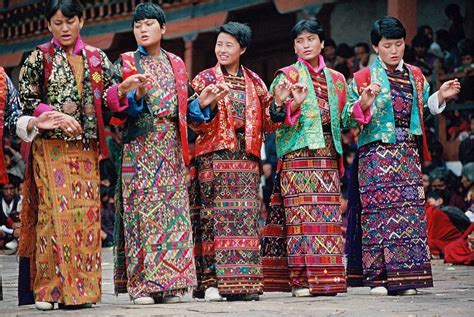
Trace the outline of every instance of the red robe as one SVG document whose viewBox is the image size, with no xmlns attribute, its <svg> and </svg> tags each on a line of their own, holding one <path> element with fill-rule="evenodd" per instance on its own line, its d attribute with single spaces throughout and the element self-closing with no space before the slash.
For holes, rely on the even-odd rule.
<svg viewBox="0 0 474 317">
<path fill-rule="evenodd" d="M 448 215 L 434 206 L 426 204 L 425 208 L 426 210 L 427 223 L 428 237 L 428 243 L 431 253 L 435 255 L 444 254 L 445 246 L 451 242 L 456 240 L 460 238 L 462 234 L 452 223 Z"/>
</svg>

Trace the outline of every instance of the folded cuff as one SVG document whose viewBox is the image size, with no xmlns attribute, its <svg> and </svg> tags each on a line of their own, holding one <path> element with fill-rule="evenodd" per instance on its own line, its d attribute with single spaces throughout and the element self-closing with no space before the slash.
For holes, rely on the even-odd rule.
<svg viewBox="0 0 474 317">
<path fill-rule="evenodd" d="M 123 112 L 129 107 L 128 100 L 129 99 L 124 96 L 121 98 L 119 98 L 118 89 L 119 84 L 114 84 L 114 85 L 110 87 L 107 91 L 106 95 L 107 103 L 108 108 L 112 110 L 114 112 Z"/>
<path fill-rule="evenodd" d="M 360 100 L 356 102 L 353 107 L 353 116 L 356 121 L 360 124 L 364 125 L 368 124 L 371 120 L 372 116 L 369 108 L 364 111 L 362 109 L 360 104 Z"/>
<path fill-rule="evenodd" d="M 33 114 L 35 117 L 39 117 L 42 113 L 49 112 L 55 110 L 50 105 L 43 103 L 39 103 L 37 107 L 35 109 L 33 113 Z"/>
</svg>

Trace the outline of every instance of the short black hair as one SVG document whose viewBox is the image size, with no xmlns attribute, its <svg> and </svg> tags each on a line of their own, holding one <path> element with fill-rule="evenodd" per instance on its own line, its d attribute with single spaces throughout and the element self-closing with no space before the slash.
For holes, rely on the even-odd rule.
<svg viewBox="0 0 474 317">
<path fill-rule="evenodd" d="M 252 33 L 251 28 L 247 25 L 242 23 L 236 22 L 231 21 L 221 26 L 216 29 L 216 39 L 220 33 L 226 33 L 234 37 L 239 43 L 241 48 L 248 48 L 250 44 L 251 40 Z"/>
<path fill-rule="evenodd" d="M 368 44 L 364 42 L 360 42 L 358 43 L 353 47 L 355 48 L 359 47 L 363 47 L 367 53 L 370 53 L 370 48 Z"/>
<path fill-rule="evenodd" d="M 443 198 L 443 205 L 447 203 L 448 203 L 448 195 L 446 191 L 444 190 L 432 190 L 427 193 L 426 194 L 426 199 L 432 198 L 436 200 L 441 198 L 442 200 Z"/>
<path fill-rule="evenodd" d="M 325 40 L 324 43 L 325 48 L 330 47 L 334 47 L 334 49 L 336 48 L 336 44 L 334 40 L 330 38 L 329 38 Z"/>
<path fill-rule="evenodd" d="M 325 39 L 325 33 L 323 28 L 319 21 L 316 19 L 308 19 L 306 20 L 302 20 L 296 23 L 293 27 L 291 31 L 291 35 L 293 42 L 302 32 L 306 31 L 310 33 L 317 34 L 322 43 Z"/>
<path fill-rule="evenodd" d="M 77 0 L 49 0 L 46 6 L 45 11 L 45 16 L 49 22 L 53 16 L 59 11 L 67 18 L 72 18 L 76 16 L 80 19 L 83 17 L 83 12 L 84 10 L 82 4 Z"/>
<path fill-rule="evenodd" d="M 136 7 L 133 14 L 132 27 L 137 22 L 147 19 L 156 19 L 159 23 L 162 28 L 166 23 L 166 16 L 164 12 L 159 5 L 155 4 L 151 2 L 146 2 L 138 5 Z"/>
<path fill-rule="evenodd" d="M 428 37 L 425 35 L 420 33 L 416 35 L 415 36 L 412 41 L 412 47 L 423 47 L 427 49 L 428 49 L 430 45 L 430 41 Z"/>
<path fill-rule="evenodd" d="M 382 38 L 391 39 L 406 39 L 406 31 L 404 27 L 401 22 L 397 19 L 393 17 L 389 16 L 385 16 L 375 21 L 372 26 L 371 35 L 371 41 L 374 46 L 377 46 Z"/>
<path fill-rule="evenodd" d="M 336 56 L 337 56 L 348 59 L 354 56 L 354 52 L 352 48 L 346 43 L 342 43 L 338 45 L 336 49 Z"/>
</svg>

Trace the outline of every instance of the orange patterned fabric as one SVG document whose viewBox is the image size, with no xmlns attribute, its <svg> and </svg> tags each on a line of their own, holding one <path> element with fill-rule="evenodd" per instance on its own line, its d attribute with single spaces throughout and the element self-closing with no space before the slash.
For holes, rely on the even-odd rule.
<svg viewBox="0 0 474 317">
<path fill-rule="evenodd" d="M 280 125 L 271 123 L 269 112 L 269 107 L 272 101 L 272 97 L 262 80 L 255 73 L 244 67 L 242 67 L 243 74 L 245 79 L 245 93 L 246 97 L 245 114 L 245 151 L 250 154 L 260 157 L 263 131 L 274 131 Z M 199 134 L 195 144 L 196 157 L 209 153 L 224 149 L 233 151 L 237 148 L 238 142 L 236 137 L 234 121 L 231 104 L 228 96 L 220 100 L 217 105 L 218 109 L 216 116 L 208 122 L 205 122 L 198 125 L 193 125 L 193 129 Z M 200 94 L 203 89 L 207 86 L 214 83 L 225 83 L 224 77 L 220 64 L 214 67 L 203 71 L 194 78 L 191 84 L 196 93 Z"/>
<path fill-rule="evenodd" d="M 98 153 L 97 142 L 93 142 L 89 150 L 84 150 L 81 141 L 68 142 L 57 139 L 36 139 L 32 147 L 33 159 L 30 168 L 34 178 L 28 178 L 30 183 L 25 184 L 25 191 L 33 190 L 28 200 L 22 211 L 22 237 L 20 245 L 20 255 L 30 257 L 34 259 L 31 271 L 34 292 L 37 301 L 44 301 L 62 303 L 66 305 L 75 305 L 100 302 L 101 293 L 101 265 L 100 216 L 98 161 Z M 25 234 L 30 234 L 27 240 Z"/>
</svg>

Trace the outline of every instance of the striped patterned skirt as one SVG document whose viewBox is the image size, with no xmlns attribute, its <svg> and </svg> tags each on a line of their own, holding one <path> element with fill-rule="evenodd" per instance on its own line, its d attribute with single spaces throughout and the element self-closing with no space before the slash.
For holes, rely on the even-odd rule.
<svg viewBox="0 0 474 317">
<path fill-rule="evenodd" d="M 413 137 L 408 134 L 408 129 L 397 129 L 397 144 L 371 143 L 360 148 L 359 157 L 359 179 L 362 208 L 361 220 L 362 228 L 362 259 L 364 275 L 364 285 L 373 287 L 384 286 L 390 291 L 433 286 L 427 241 L 426 218 L 424 206 L 424 193 L 418 147 Z"/>
<path fill-rule="evenodd" d="M 189 211 L 189 203 L 188 194 L 185 182 L 185 167 L 180 147 L 177 127 L 175 123 L 163 120 L 159 120 L 156 124 L 157 131 L 145 134 L 130 143 L 124 145 L 122 169 L 122 187 L 124 212 L 123 216 L 125 249 L 128 282 L 127 287 L 131 299 L 147 296 L 158 298 L 187 292 L 196 285 L 196 279 L 191 226 Z"/>
<path fill-rule="evenodd" d="M 325 133 L 326 148 L 315 150 L 305 148 L 291 152 L 283 157 L 280 175 L 279 187 L 274 195 L 266 226 L 263 247 L 264 261 L 265 291 L 277 290 L 284 291 L 292 287 L 298 287 L 309 288 L 311 294 L 318 295 L 346 292 L 346 281 L 343 260 L 343 242 L 341 225 L 342 220 L 340 212 L 340 186 L 338 166 L 331 135 Z M 283 208 L 278 206 L 278 189 L 280 192 Z M 284 257 L 285 251 L 288 274 L 284 274 L 286 265 Z M 286 251 L 280 247 L 284 239 Z M 288 276 L 288 284 L 285 285 L 285 276 Z M 277 265 L 271 269 L 272 264 Z"/>
<path fill-rule="evenodd" d="M 198 157 L 198 174 L 200 202 L 200 209 L 195 209 L 193 216 L 196 264 L 198 275 L 198 288 L 196 296 L 202 296 L 207 287 L 217 287 L 221 295 L 233 295 L 262 293 L 262 273 L 260 253 L 259 224 L 260 201 L 258 196 L 260 177 L 260 159 L 245 153 L 245 142 L 243 134 L 237 134 L 239 141 L 239 146 L 235 151 L 221 150 Z"/>
</svg>

